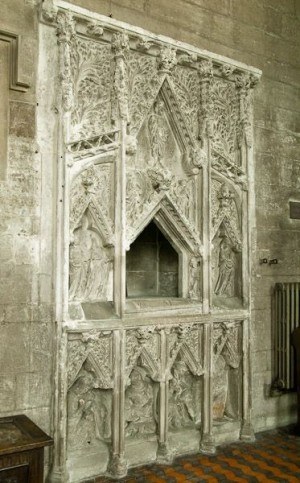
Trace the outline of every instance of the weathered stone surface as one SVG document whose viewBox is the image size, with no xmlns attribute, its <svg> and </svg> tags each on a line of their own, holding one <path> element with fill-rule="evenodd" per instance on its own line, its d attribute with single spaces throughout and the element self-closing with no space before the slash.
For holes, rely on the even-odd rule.
<svg viewBox="0 0 300 483">
<path fill-rule="evenodd" d="M 15 409 L 16 399 L 16 381 L 14 376 L 4 375 L 0 375 L 0 397 L 1 411 L 12 411 Z"/>
<path fill-rule="evenodd" d="M 24 373 L 20 373 L 16 378 L 16 387 L 15 406 L 16 410 L 22 412 L 27 409 L 31 410 L 35 408 L 44 407 L 44 401 L 50 400 L 51 392 L 50 376 L 49 367 L 46 373 L 42 373 L 36 372 Z M 38 370 L 40 370 L 42 366 L 38 366 Z"/>
<path fill-rule="evenodd" d="M 16 102 L 10 102 L 10 126 L 9 130 L 10 134 L 14 135 L 18 137 L 33 138 L 35 137 L 35 106 L 26 103 Z"/>
</svg>

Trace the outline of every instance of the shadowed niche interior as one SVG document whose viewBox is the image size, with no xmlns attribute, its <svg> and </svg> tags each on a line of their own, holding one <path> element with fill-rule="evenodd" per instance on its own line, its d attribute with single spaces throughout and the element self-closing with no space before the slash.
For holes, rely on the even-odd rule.
<svg viewBox="0 0 300 483">
<path fill-rule="evenodd" d="M 126 289 L 128 298 L 149 297 L 178 297 L 178 254 L 167 239 L 161 232 L 153 221 L 149 224 L 132 244 L 126 258 Z"/>
</svg>

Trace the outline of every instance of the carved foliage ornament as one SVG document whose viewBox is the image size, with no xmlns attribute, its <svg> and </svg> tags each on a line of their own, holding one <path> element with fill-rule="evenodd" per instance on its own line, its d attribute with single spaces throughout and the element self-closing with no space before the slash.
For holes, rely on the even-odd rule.
<svg viewBox="0 0 300 483">
<path fill-rule="evenodd" d="M 74 17 L 70 11 L 59 11 L 57 15 L 57 34 L 58 42 L 61 46 L 60 53 L 60 71 L 62 90 L 62 98 L 64 110 L 69 111 L 72 109 L 74 101 L 74 92 L 72 76 L 71 59 L 71 46 L 73 43 L 77 44 L 76 27 Z"/>
<path fill-rule="evenodd" d="M 115 71 L 114 84 L 119 113 L 121 119 L 127 122 L 129 121 L 128 104 L 128 75 L 127 64 L 126 60 L 129 49 L 129 39 L 126 33 L 115 33 L 112 38 L 112 49 L 114 53 L 115 59 Z"/>
</svg>

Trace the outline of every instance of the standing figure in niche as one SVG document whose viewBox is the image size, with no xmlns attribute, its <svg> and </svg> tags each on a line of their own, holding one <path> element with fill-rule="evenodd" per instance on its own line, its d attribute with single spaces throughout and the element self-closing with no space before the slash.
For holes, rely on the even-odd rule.
<svg viewBox="0 0 300 483">
<path fill-rule="evenodd" d="M 189 272 L 190 276 L 189 291 L 189 297 L 192 299 L 198 299 L 200 295 L 200 275 L 199 268 L 200 264 L 199 260 L 195 257 L 192 257 L 190 261 L 189 268 L 190 268 Z"/>
<path fill-rule="evenodd" d="M 69 294 L 71 299 L 84 299 L 89 271 L 90 257 L 90 253 L 92 244 L 91 233 L 88 228 L 88 220 L 85 215 L 82 219 L 82 223 L 80 227 L 75 230 L 73 235 L 73 239 L 70 245 L 70 290 Z"/>
<path fill-rule="evenodd" d="M 82 225 L 74 231 L 73 240 L 70 246 L 70 300 L 101 300 L 106 299 L 107 285 L 111 260 L 107 257 L 99 235 L 88 227 L 88 219 L 85 215 L 82 220 Z"/>
<path fill-rule="evenodd" d="M 99 236 L 95 233 L 91 232 L 92 234 L 92 241 L 90 251 L 90 259 L 87 282 L 86 286 L 85 295 L 85 300 L 102 300 L 106 298 L 107 285 L 111 261 L 106 255 L 104 250 L 105 250 L 100 241 Z"/>
<path fill-rule="evenodd" d="M 167 140 L 168 136 L 168 130 L 166 126 L 166 121 L 164 115 L 164 103 L 161 99 L 157 99 L 153 107 L 153 111 L 148 120 L 148 125 L 150 141 L 151 150 L 151 154 L 154 164 L 160 163 L 164 155 Z"/>
<path fill-rule="evenodd" d="M 149 377 L 146 370 L 142 367 L 136 366 L 133 370 L 130 378 L 131 384 L 126 391 L 125 410 L 127 426 L 125 430 L 127 436 L 133 436 L 139 434 L 153 434 L 156 428 L 156 424 L 154 418 L 154 403 L 153 388 Z"/>
<path fill-rule="evenodd" d="M 216 295 L 227 295 L 230 297 L 234 296 L 234 285 L 235 263 L 235 256 L 230 242 L 227 237 L 224 237 L 220 243 L 219 254 L 219 273 L 217 282 L 215 287 L 215 291 Z"/>
<path fill-rule="evenodd" d="M 223 334 L 216 343 L 214 349 L 214 360 L 213 383 L 213 414 L 215 419 L 236 419 L 238 416 L 236 406 L 237 408 L 238 388 L 238 370 L 240 362 L 240 356 L 234 348 L 234 344 L 229 335 Z"/>
</svg>

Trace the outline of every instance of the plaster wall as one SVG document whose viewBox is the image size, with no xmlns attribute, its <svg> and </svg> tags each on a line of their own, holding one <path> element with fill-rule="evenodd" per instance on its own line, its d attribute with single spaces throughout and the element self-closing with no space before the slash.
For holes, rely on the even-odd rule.
<svg viewBox="0 0 300 483">
<path fill-rule="evenodd" d="M 253 248 L 252 282 L 253 420 L 255 431 L 292 421 L 295 414 L 295 399 L 291 397 L 269 398 L 268 393 L 272 375 L 271 310 L 271 291 L 275 282 L 298 280 L 300 268 L 300 220 L 289 220 L 289 199 L 300 201 L 300 114 L 299 92 L 300 4 L 298 0 L 265 0 L 261 1 L 231 0 L 196 1 L 120 0 L 115 1 L 77 0 L 71 3 L 191 44 L 254 66 L 263 70 L 263 76 L 254 93 L 256 228 L 252 232 Z M 0 114 L 8 127 L 8 147 L 6 172 L 0 182 L 1 210 L 0 256 L 1 260 L 0 287 L 0 319 L 1 331 L 0 354 L 0 415 L 24 412 L 45 430 L 51 432 L 53 384 L 53 350 L 55 323 L 53 319 L 53 260 L 55 253 L 53 226 L 56 198 L 55 166 L 49 165 L 47 153 L 55 151 L 56 105 L 52 106 L 52 119 L 40 119 L 36 90 L 38 58 L 38 39 L 37 6 L 34 0 L 3 0 L 0 29 L 22 35 L 22 43 L 19 69 L 21 77 L 30 87 L 24 92 L 10 91 L 4 67 L 0 74 L 1 96 L 9 111 Z M 50 128 L 42 146 L 43 156 L 35 138 L 41 122 Z M 7 43 L 1 41 L 1 66 L 9 63 Z M 44 102 L 52 104 L 52 86 L 42 86 Z M 278 258 L 278 265 L 259 265 L 259 258 Z M 49 46 L 49 58 L 40 60 L 40 69 L 45 62 L 51 62 L 51 46 Z"/>
</svg>

